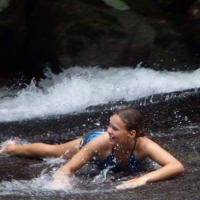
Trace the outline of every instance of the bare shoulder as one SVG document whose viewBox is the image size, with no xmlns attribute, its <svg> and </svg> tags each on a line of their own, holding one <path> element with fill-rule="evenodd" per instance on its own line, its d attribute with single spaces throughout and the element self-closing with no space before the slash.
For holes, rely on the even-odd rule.
<svg viewBox="0 0 200 200">
<path fill-rule="evenodd" d="M 141 137 L 137 138 L 137 140 L 138 148 L 147 148 L 152 145 L 157 145 L 154 141 L 144 136 L 145 137 Z"/>
<path fill-rule="evenodd" d="M 138 155 L 139 160 L 145 159 L 144 158 L 149 156 L 149 152 L 156 147 L 159 147 L 159 145 L 152 140 L 144 136 L 145 137 L 141 137 L 137 138 L 136 150 L 136 154 Z"/>
<path fill-rule="evenodd" d="M 109 138 L 108 134 L 109 133 L 105 132 L 100 135 L 96 137 L 86 144 L 85 147 L 82 148 L 89 148 L 89 149 L 97 152 L 106 151 L 109 149 L 110 149 Z"/>
</svg>

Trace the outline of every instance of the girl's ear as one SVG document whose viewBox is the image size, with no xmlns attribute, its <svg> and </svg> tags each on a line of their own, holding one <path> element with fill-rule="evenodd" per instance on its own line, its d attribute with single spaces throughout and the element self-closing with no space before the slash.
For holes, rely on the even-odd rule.
<svg viewBox="0 0 200 200">
<path fill-rule="evenodd" d="M 136 137 L 136 132 L 137 131 L 133 130 L 131 131 L 130 132 L 130 136 L 134 138 Z"/>
</svg>

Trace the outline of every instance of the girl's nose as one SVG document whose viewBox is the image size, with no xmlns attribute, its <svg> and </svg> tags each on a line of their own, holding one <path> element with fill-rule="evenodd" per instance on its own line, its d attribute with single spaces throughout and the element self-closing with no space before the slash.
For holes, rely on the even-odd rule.
<svg viewBox="0 0 200 200">
<path fill-rule="evenodd" d="M 112 128 L 109 126 L 108 125 L 107 131 L 108 133 L 112 133 Z"/>
</svg>

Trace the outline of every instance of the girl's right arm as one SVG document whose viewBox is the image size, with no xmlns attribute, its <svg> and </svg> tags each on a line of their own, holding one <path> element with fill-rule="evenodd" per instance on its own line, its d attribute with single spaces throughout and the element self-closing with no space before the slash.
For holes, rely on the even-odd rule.
<svg viewBox="0 0 200 200">
<path fill-rule="evenodd" d="M 90 141 L 90 142 L 83 147 L 73 156 L 71 160 L 70 160 L 65 164 L 58 169 L 53 176 L 54 180 L 59 180 L 66 179 L 66 175 L 69 176 L 76 172 L 79 169 L 89 161 L 91 160 L 93 156 L 97 156 L 98 158 L 98 155 L 102 154 L 108 146 L 107 144 L 108 138 L 107 134 L 103 134 L 99 136 L 98 136 Z"/>
</svg>

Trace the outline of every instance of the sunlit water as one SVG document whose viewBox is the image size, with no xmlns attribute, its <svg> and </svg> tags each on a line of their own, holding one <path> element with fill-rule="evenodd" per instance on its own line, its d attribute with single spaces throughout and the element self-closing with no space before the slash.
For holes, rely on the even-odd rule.
<svg viewBox="0 0 200 200">
<path fill-rule="evenodd" d="M 111 101 L 123 100 L 127 101 L 134 100 L 151 95 L 183 90 L 200 87 L 200 69 L 188 72 L 179 72 L 155 71 L 151 69 L 138 68 L 134 69 L 126 67 L 122 68 L 111 68 L 107 70 L 103 70 L 99 68 L 87 68 L 73 67 L 75 68 L 68 69 L 57 75 L 53 74 L 47 69 L 45 73 L 46 78 L 39 81 L 37 88 L 34 79 L 31 82 L 27 87 L 17 92 L 14 91 L 10 88 L 0 88 L 0 122 L 28 119 L 39 117 L 45 117 L 55 115 L 72 113 L 73 112 L 83 112 L 88 107 L 94 105 L 105 104 Z"/>
</svg>

